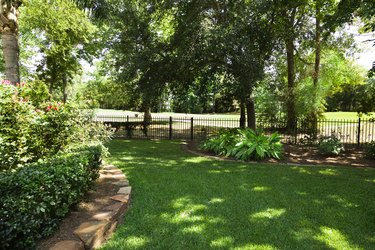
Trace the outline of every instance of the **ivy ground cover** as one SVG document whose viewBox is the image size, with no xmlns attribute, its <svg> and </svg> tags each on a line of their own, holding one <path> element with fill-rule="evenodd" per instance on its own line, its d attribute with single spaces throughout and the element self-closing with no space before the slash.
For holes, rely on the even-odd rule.
<svg viewBox="0 0 375 250">
<path fill-rule="evenodd" d="M 181 142 L 171 141 L 118 141 L 109 143 L 111 155 L 109 160 L 125 172 L 133 188 L 132 204 L 125 217 L 124 224 L 120 225 L 103 249 L 372 249 L 375 245 L 375 168 L 327 167 L 321 166 L 310 167 L 256 164 L 213 160 L 188 154 L 181 149 Z"/>
</svg>

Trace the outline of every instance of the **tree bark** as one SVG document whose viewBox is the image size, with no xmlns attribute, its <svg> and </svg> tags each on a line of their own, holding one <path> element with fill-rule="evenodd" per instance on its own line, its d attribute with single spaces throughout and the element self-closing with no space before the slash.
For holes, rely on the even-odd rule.
<svg viewBox="0 0 375 250">
<path fill-rule="evenodd" d="M 145 106 L 144 115 L 144 122 L 145 124 L 149 124 L 152 120 L 151 111 L 151 107 L 148 105 Z"/>
<path fill-rule="evenodd" d="M 6 79 L 10 81 L 11 83 L 15 85 L 15 84 L 20 82 L 19 63 L 19 50 L 18 35 L 16 31 L 12 32 L 13 31 L 4 32 L 4 30 L 1 34 L 2 45 L 3 49 L 3 54 L 5 63 L 6 73 Z"/>
<path fill-rule="evenodd" d="M 245 128 L 246 118 L 245 105 L 245 101 L 243 100 L 241 100 L 240 105 L 240 126 L 241 128 Z"/>
<path fill-rule="evenodd" d="M 294 47 L 295 49 L 293 38 L 289 37 L 286 40 L 287 63 L 288 79 L 288 90 L 286 103 L 287 105 L 287 131 L 289 132 L 293 132 L 296 126 L 296 110 L 295 103 L 296 99 L 295 94 L 295 72 L 294 51 Z"/>
<path fill-rule="evenodd" d="M 246 102 L 247 118 L 247 127 L 248 127 L 255 131 L 256 127 L 256 121 L 255 108 L 255 104 L 253 100 L 254 99 L 249 98 Z"/>
<path fill-rule="evenodd" d="M 315 33 L 315 61 L 313 78 L 313 82 L 315 89 L 318 85 L 318 83 L 320 71 L 321 51 L 321 38 L 320 15 L 320 7 L 318 6 L 316 6 L 316 14 Z M 315 4 L 318 5 L 318 3 Z"/>
<path fill-rule="evenodd" d="M 317 100 L 318 88 L 320 71 L 321 51 L 321 33 L 320 14 L 320 10 L 319 1 L 316 1 L 316 5 L 315 10 L 316 14 L 315 27 L 315 59 L 313 77 L 313 96 L 314 100 Z M 316 120 L 318 117 L 318 110 L 314 109 L 312 109 L 312 111 L 310 115 L 311 119 Z"/>
</svg>

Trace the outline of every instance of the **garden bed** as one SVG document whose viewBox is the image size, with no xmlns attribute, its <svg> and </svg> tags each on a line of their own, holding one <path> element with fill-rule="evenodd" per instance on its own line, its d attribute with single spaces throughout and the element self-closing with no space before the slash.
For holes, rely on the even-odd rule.
<svg viewBox="0 0 375 250">
<path fill-rule="evenodd" d="M 320 165 L 350 166 L 355 167 L 375 167 L 375 160 L 371 160 L 364 158 L 364 154 L 362 150 L 356 149 L 349 149 L 345 151 L 342 155 L 333 157 L 321 155 L 315 147 L 296 145 L 284 144 L 284 156 L 281 160 L 271 159 L 267 159 L 260 162 L 267 163 L 274 163 L 297 164 Z M 209 156 L 217 156 L 212 152 L 207 151 L 199 148 L 199 142 L 189 141 L 185 147 L 189 150 L 201 154 Z M 224 159 L 224 156 L 218 156 Z"/>
</svg>

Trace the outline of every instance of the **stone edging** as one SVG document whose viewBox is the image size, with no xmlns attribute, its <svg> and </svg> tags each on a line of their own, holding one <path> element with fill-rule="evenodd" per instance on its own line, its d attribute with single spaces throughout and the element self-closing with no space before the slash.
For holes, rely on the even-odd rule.
<svg viewBox="0 0 375 250">
<path fill-rule="evenodd" d="M 111 203 L 104 207 L 89 220 L 82 223 L 74 230 L 74 234 L 82 241 L 74 240 L 67 240 L 58 242 L 49 249 L 52 250 L 81 250 L 94 249 L 100 247 L 114 230 L 122 218 L 130 203 L 131 187 L 126 177 L 120 169 L 112 165 L 105 165 L 100 171 L 100 175 L 99 179 L 113 184 L 119 187 L 119 189 L 116 195 L 109 197 Z"/>
</svg>

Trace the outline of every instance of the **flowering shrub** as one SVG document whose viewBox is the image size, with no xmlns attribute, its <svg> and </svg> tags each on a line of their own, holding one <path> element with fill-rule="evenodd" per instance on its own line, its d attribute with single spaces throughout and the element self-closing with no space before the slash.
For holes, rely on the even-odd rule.
<svg viewBox="0 0 375 250">
<path fill-rule="evenodd" d="M 88 142 L 94 139 L 102 141 L 109 138 L 111 134 L 105 126 L 92 124 L 90 113 L 82 110 L 71 104 L 64 104 L 56 102 L 46 102 L 33 96 L 34 92 L 29 90 L 26 84 L 20 84 L 16 86 L 11 85 L 7 80 L 0 82 L 0 158 L 2 159 L 0 163 L 0 170 L 8 170 L 23 166 L 25 163 L 34 162 L 39 159 L 51 156 L 63 149 L 68 147 L 76 143 Z M 32 102 L 37 102 L 37 106 Z"/>
</svg>

